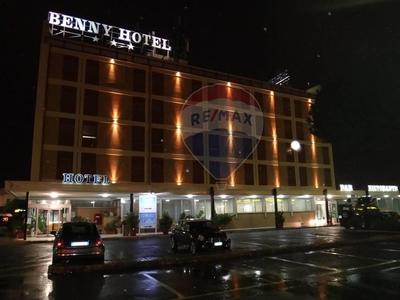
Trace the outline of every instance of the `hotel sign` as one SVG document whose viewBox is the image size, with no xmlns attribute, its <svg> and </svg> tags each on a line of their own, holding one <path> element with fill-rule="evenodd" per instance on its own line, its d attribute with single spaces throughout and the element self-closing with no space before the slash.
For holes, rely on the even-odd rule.
<svg viewBox="0 0 400 300">
<path fill-rule="evenodd" d="M 98 43 L 100 42 L 107 44 L 111 47 L 121 48 L 125 48 L 129 50 L 134 50 L 135 47 L 147 46 L 162 50 L 169 52 L 171 48 L 169 45 L 169 40 L 158 37 L 151 34 L 147 34 L 125 29 L 110 25 L 84 19 L 55 12 L 50 11 L 48 15 L 48 21 L 50 25 L 50 33 L 54 36 L 60 36 Z"/>
<path fill-rule="evenodd" d="M 84 183 L 101 184 L 106 185 L 110 184 L 110 182 L 107 175 L 93 174 L 79 174 L 81 173 L 76 174 L 72 173 L 63 173 L 63 178 L 62 183 L 71 184 L 80 184 Z"/>
<path fill-rule="evenodd" d="M 368 191 L 373 192 L 398 192 L 398 186 L 388 185 L 368 185 Z"/>
</svg>

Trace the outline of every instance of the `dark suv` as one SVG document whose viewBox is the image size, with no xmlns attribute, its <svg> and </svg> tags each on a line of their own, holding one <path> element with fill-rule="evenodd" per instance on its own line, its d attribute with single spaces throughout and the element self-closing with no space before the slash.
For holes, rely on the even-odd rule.
<svg viewBox="0 0 400 300">
<path fill-rule="evenodd" d="M 210 220 L 202 219 L 188 219 L 184 220 L 180 220 L 176 226 L 172 231 L 171 238 L 171 248 L 175 250 L 179 246 L 190 249 L 193 254 L 198 250 L 207 249 L 230 249 L 231 245 L 231 241 L 227 233 L 223 231 Z"/>
</svg>

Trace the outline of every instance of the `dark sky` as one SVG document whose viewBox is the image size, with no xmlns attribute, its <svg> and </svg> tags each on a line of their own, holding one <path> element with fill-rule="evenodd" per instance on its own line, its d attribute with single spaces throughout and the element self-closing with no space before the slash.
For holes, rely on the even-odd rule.
<svg viewBox="0 0 400 300">
<path fill-rule="evenodd" d="M 31 156 L 34 109 L 35 103 L 41 28 L 49 10 L 67 14 L 142 32 L 156 31 L 156 35 L 174 40 L 176 36 L 176 21 L 180 15 L 183 26 L 180 32 L 189 40 L 190 50 L 188 56 L 189 64 L 201 67 L 267 81 L 279 71 L 288 69 L 292 77 L 292 87 L 306 89 L 323 82 L 342 67 L 355 60 L 363 59 L 368 64 L 370 60 L 378 62 L 387 58 L 400 59 L 400 20 L 398 16 L 400 1 L 388 0 L 322 0 L 196 1 L 134 1 L 130 0 L 110 1 L 103 0 L 93 1 L 26 1 L 10 0 L 0 2 L 0 27 L 2 39 L 1 84 L 1 102 L 2 122 L 0 135 L 3 152 L 0 163 L 0 185 L 4 186 L 4 180 L 29 180 Z M 379 184 L 398 184 L 398 167 L 385 165 L 385 171 L 366 155 L 352 155 L 347 157 L 345 153 L 335 153 L 336 183 Z M 361 166 L 370 171 L 371 177 L 361 170 Z M 380 76 L 380 83 L 384 84 L 384 76 Z M 360 181 L 360 171 L 364 174 Z"/>
</svg>

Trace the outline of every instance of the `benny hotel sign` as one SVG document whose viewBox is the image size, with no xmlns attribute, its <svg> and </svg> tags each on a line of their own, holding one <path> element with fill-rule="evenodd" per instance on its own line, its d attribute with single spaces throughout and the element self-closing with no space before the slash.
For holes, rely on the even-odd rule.
<svg viewBox="0 0 400 300">
<path fill-rule="evenodd" d="M 48 15 L 48 21 L 50 25 L 50 33 L 54 36 L 60 36 L 99 43 L 99 42 L 108 44 L 110 47 L 125 48 L 129 50 L 134 50 L 134 48 L 139 46 L 140 48 L 144 45 L 169 52 L 171 48 L 169 45 L 169 40 L 158 37 L 151 34 L 146 34 L 101 23 L 50 11 Z"/>
</svg>

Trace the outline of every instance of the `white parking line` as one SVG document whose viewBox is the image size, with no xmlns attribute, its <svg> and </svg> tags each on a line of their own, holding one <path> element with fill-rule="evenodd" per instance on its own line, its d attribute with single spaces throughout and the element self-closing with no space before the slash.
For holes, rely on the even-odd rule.
<svg viewBox="0 0 400 300">
<path fill-rule="evenodd" d="M 372 258 L 368 257 L 359 256 L 347 254 L 337 253 L 338 252 L 321 251 L 316 251 L 319 253 L 329 254 L 332 255 L 344 257 L 348 257 L 364 259 L 379 261 L 385 262 L 389 261 L 393 261 L 392 260 L 388 260 Z"/>
<path fill-rule="evenodd" d="M 324 266 L 308 263 L 304 263 L 296 261 L 289 260 L 276 257 L 267 257 L 265 258 L 276 260 L 282 261 L 290 263 L 302 265 L 317 268 L 332 271 L 336 271 L 334 272 L 340 271 L 340 269 L 332 268 L 331 268 Z"/>
<path fill-rule="evenodd" d="M 180 299 L 186 297 L 174 289 L 158 280 L 148 274 L 144 273 L 143 275 L 152 280 L 156 282 L 160 285 L 165 288 L 172 293 L 176 295 L 178 299 Z"/>
</svg>

